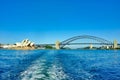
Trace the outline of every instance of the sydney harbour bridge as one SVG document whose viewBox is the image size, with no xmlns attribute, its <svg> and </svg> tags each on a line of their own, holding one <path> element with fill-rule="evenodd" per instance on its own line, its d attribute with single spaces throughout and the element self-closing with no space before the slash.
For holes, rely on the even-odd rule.
<svg viewBox="0 0 120 80">
<path fill-rule="evenodd" d="M 87 35 L 81 35 L 79 36 L 75 36 L 65 40 L 61 42 L 58 41 L 54 44 L 38 44 L 40 45 L 44 45 L 42 46 L 48 45 L 55 46 L 56 49 L 60 49 L 63 48 L 67 45 L 86 45 L 86 44 L 90 45 L 90 48 L 94 47 L 91 45 L 104 45 L 108 46 L 109 49 L 109 46 L 113 46 L 111 47 L 115 48 L 119 47 L 117 46 L 120 45 L 119 42 L 118 44 L 116 40 L 115 40 L 112 42 L 110 41 L 99 37 Z M 81 40 L 79 39 L 90 39 L 95 41 L 91 43 L 92 42 L 88 43 L 90 42 L 76 43 L 71 43 L 77 40 Z"/>
</svg>

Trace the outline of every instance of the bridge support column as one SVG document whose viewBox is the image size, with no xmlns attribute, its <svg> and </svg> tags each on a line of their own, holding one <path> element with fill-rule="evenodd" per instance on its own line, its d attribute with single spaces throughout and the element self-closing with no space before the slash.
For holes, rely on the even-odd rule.
<svg viewBox="0 0 120 80">
<path fill-rule="evenodd" d="M 116 49 L 118 46 L 117 40 L 114 40 L 113 44 L 113 48 Z"/>
<path fill-rule="evenodd" d="M 60 42 L 58 41 L 56 41 L 55 46 L 56 49 L 60 49 Z"/>
<path fill-rule="evenodd" d="M 92 43 L 91 45 L 90 43 L 90 49 L 94 48 L 93 47 Z"/>
</svg>

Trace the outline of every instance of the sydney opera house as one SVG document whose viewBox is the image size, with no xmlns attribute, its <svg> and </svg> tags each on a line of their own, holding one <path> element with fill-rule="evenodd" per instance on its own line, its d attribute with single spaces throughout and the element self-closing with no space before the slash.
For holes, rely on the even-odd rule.
<svg viewBox="0 0 120 80">
<path fill-rule="evenodd" d="M 29 49 L 35 49 L 34 44 L 34 42 L 29 41 L 31 40 L 26 39 L 21 42 L 18 42 L 14 44 L 10 45 L 5 45 L 1 46 L 4 48 L 11 49 L 24 49 L 22 50 Z"/>
</svg>

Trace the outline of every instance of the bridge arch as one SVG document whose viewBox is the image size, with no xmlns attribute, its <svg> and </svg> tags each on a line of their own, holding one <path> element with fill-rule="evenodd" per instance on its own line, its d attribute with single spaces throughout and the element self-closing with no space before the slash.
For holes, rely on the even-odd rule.
<svg viewBox="0 0 120 80">
<path fill-rule="evenodd" d="M 96 41 L 104 45 L 111 45 L 113 43 L 111 41 L 101 38 L 94 36 L 86 35 L 82 35 L 80 36 L 75 36 L 61 42 L 60 43 L 60 48 L 62 48 L 72 42 L 79 39 L 91 39 Z"/>
</svg>

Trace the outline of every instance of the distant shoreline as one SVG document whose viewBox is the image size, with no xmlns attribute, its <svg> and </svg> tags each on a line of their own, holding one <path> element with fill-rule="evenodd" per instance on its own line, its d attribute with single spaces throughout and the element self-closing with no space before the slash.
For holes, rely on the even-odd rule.
<svg viewBox="0 0 120 80">
<path fill-rule="evenodd" d="M 35 50 L 37 48 L 31 47 L 13 47 L 11 48 L 0 48 L 2 49 L 15 50 Z"/>
<path fill-rule="evenodd" d="M 46 49 L 34 48 L 26 47 L 28 48 L 0 48 L 0 49 L 9 50 L 120 50 L 120 49 Z"/>
</svg>

